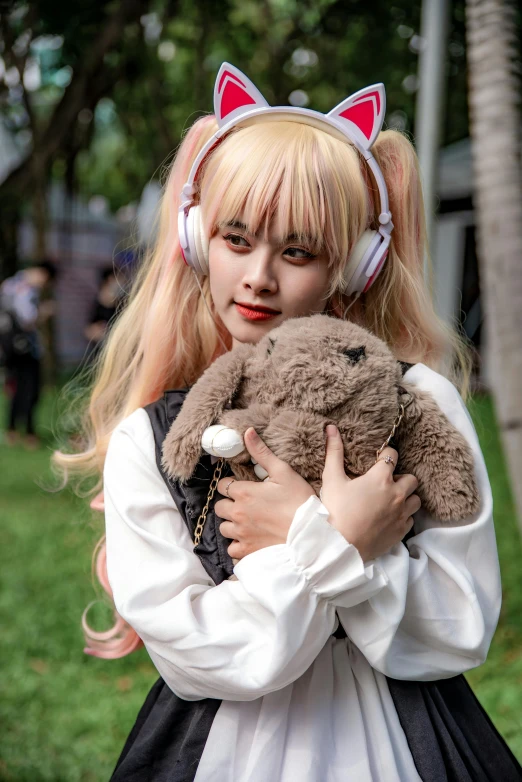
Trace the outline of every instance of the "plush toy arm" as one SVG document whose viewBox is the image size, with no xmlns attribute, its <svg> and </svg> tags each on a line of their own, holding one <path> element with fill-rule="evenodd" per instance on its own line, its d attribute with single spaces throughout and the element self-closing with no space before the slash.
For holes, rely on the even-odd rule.
<svg viewBox="0 0 522 782">
<path fill-rule="evenodd" d="M 242 381 L 245 363 L 253 350 L 253 346 L 249 344 L 242 344 L 217 359 L 204 373 L 187 395 L 181 410 L 168 432 L 163 445 L 162 466 L 170 477 L 185 481 L 192 475 L 202 452 L 201 441 L 203 433 L 207 427 L 216 422 L 221 415 L 227 403 L 237 391 Z"/>
<path fill-rule="evenodd" d="M 442 522 L 454 522 L 466 519 L 478 511 L 480 502 L 475 474 L 473 454 L 466 440 L 449 421 L 429 393 L 403 382 L 402 386 L 411 398 L 396 437 L 399 454 L 398 472 L 415 474 L 419 482 L 417 493 L 421 499 L 423 509 L 429 514 Z"/>
</svg>

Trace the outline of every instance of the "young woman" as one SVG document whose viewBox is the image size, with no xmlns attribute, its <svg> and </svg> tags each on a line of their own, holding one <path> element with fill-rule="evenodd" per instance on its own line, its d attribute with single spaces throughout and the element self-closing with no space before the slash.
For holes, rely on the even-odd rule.
<svg viewBox="0 0 522 782">
<path fill-rule="evenodd" d="M 437 319 L 423 279 L 424 223 L 416 156 L 408 140 L 394 131 L 380 132 L 384 115 L 384 91 L 381 84 L 359 92 L 326 115 L 291 107 L 271 108 L 245 74 L 224 63 L 215 82 L 215 115 L 198 120 L 188 132 L 166 180 L 157 242 L 104 349 L 88 412 L 90 447 L 76 457 L 57 456 L 61 464 L 104 472 L 108 581 L 103 572 L 104 550 L 99 559 L 100 573 L 120 615 L 113 636 L 88 635 L 88 653 L 115 658 L 143 642 L 160 674 L 141 711 L 111 778 L 119 781 L 300 782 L 520 779 L 520 767 L 476 701 L 461 673 L 484 662 L 499 614 L 501 596 L 489 481 L 473 424 L 453 383 L 437 371 L 441 366 L 459 367 L 464 389 L 469 365 L 461 339 Z M 393 475 L 398 453 L 389 447 L 367 474 L 350 481 L 343 469 L 343 446 L 337 431 L 329 426 L 321 501 L 304 479 L 276 457 L 251 428 L 245 438 L 248 452 L 268 473 L 269 479 L 258 483 L 219 478 L 216 496 L 206 501 L 215 467 L 206 456 L 186 487 L 168 482 L 161 469 L 161 443 L 189 388 L 220 353 L 244 342 L 254 343 L 285 319 L 319 313 L 353 319 L 385 340 L 405 368 L 408 381 L 429 392 L 472 448 L 482 505 L 475 516 L 442 526 L 421 509 L 414 475 Z M 204 518 L 201 541 L 194 547 L 194 528 Z"/>
</svg>

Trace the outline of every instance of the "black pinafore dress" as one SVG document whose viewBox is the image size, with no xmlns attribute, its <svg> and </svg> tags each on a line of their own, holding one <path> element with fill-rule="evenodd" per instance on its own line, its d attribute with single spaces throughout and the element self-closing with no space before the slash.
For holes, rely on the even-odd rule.
<svg viewBox="0 0 522 782">
<path fill-rule="evenodd" d="M 387 678 L 389 689 L 419 775 L 426 782 L 521 782 L 522 769 L 471 690 L 462 674 L 448 679 L 426 682 L 402 681 Z M 151 689 L 123 748 L 110 782 L 193 782 L 214 718 L 222 701 L 211 698 L 188 702 L 174 694 L 160 677 Z M 161 466 L 161 450 L 164 438 L 181 408 L 188 389 L 166 391 L 162 398 L 145 407 L 154 432 L 157 465 L 193 539 L 195 527 L 206 500 L 214 469 L 210 455 L 203 455 L 192 478 L 183 486 L 169 480 Z M 233 574 L 233 565 L 227 549 L 230 542 L 218 531 L 221 521 L 214 511 L 215 495 L 210 505 L 201 540 L 195 551 L 212 580 L 218 584 Z M 333 635 L 339 638 L 347 637 L 341 624 Z M 226 462 L 221 477 L 233 475 Z M 404 372 L 412 365 L 403 364 Z"/>
</svg>

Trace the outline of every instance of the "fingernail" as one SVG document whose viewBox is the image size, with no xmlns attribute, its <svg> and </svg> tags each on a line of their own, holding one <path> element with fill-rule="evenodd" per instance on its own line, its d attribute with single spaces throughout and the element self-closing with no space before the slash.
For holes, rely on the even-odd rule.
<svg viewBox="0 0 522 782">
<path fill-rule="evenodd" d="M 249 429 L 249 436 L 251 439 L 251 440 L 255 441 L 259 440 L 259 436 L 253 427 Z"/>
<path fill-rule="evenodd" d="M 337 429 L 335 425 L 327 425 L 326 429 L 327 437 L 331 437 L 335 436 Z"/>
</svg>

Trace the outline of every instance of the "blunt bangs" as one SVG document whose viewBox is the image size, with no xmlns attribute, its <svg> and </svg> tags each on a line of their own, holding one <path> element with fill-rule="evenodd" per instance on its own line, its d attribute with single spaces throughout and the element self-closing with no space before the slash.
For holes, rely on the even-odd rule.
<svg viewBox="0 0 522 782">
<path fill-rule="evenodd" d="M 276 239 L 282 243 L 290 237 L 304 243 L 312 253 L 326 252 L 329 265 L 338 267 L 346 260 L 350 248 L 366 227 L 368 216 L 368 197 L 357 151 L 349 143 L 341 141 L 314 127 L 290 121 L 273 121 L 237 129 L 210 155 L 201 177 L 201 202 L 205 228 L 208 236 L 212 236 L 220 227 L 233 222 L 242 222 L 250 233 L 267 237 L 270 228 L 274 231 Z"/>
</svg>

